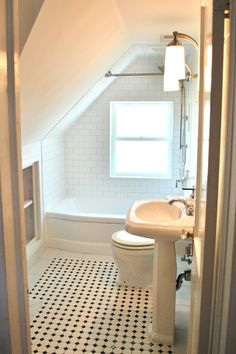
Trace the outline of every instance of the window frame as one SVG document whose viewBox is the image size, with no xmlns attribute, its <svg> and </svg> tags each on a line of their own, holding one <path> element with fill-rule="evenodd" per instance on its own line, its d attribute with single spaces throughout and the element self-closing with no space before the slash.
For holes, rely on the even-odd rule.
<svg viewBox="0 0 236 354">
<path fill-rule="evenodd" d="M 110 101 L 110 178 L 141 178 L 164 179 L 172 179 L 172 168 L 173 157 L 172 159 L 173 151 L 173 138 L 174 104 L 174 100 L 157 100 L 153 101 Z M 121 137 L 117 137 L 116 129 L 117 125 L 117 117 L 116 110 L 119 105 L 127 104 L 132 105 L 146 105 L 157 104 L 160 103 L 164 103 L 169 105 L 168 126 L 168 137 L 163 138 L 154 136 L 152 137 L 131 137 L 127 136 Z M 156 173 L 145 173 L 141 171 L 136 173 L 130 172 L 124 173 L 119 173 L 115 171 L 116 159 L 116 141 L 168 141 L 168 171 L 166 174 Z"/>
</svg>

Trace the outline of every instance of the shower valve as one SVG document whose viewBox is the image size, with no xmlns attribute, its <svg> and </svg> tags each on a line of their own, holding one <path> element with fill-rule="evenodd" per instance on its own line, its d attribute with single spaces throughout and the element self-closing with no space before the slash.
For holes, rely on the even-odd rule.
<svg viewBox="0 0 236 354">
<path fill-rule="evenodd" d="M 186 262 L 190 265 L 192 263 L 192 259 L 188 256 L 184 255 L 185 256 L 181 257 L 181 261 L 184 262 Z"/>
</svg>

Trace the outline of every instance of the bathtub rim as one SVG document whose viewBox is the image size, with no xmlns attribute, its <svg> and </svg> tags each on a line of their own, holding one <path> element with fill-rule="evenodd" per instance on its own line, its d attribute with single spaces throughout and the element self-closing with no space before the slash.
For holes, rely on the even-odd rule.
<svg viewBox="0 0 236 354">
<path fill-rule="evenodd" d="M 114 214 L 100 214 L 90 213 L 92 214 L 86 213 L 77 213 L 79 214 L 71 213 L 50 212 L 46 212 L 45 214 L 47 218 L 52 218 L 56 219 L 67 220 L 75 222 L 81 222 L 100 223 L 117 224 L 124 223 L 126 218 L 126 215 Z"/>
</svg>

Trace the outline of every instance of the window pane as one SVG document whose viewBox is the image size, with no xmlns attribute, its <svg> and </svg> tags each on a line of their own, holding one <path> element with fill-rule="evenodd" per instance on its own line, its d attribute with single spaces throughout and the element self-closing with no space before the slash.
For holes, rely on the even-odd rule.
<svg viewBox="0 0 236 354">
<path fill-rule="evenodd" d="M 118 102 L 114 103 L 116 108 L 116 135 L 119 137 L 167 137 L 169 128 L 172 106 L 172 102 L 125 102 Z"/>
<path fill-rule="evenodd" d="M 169 159 L 168 142 L 164 141 L 117 141 L 115 144 L 116 153 L 115 166 L 115 173 L 120 174 L 128 174 L 126 175 L 138 174 L 142 176 L 152 174 L 152 175 L 159 174 L 167 176 L 169 172 L 168 167 L 169 163 Z"/>
</svg>

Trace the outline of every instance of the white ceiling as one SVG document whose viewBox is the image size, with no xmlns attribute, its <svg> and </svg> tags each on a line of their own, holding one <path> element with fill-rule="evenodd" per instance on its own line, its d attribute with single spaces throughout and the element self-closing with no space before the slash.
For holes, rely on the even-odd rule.
<svg viewBox="0 0 236 354">
<path fill-rule="evenodd" d="M 88 91 L 103 77 L 105 73 L 133 44 L 150 44 L 150 49 L 145 50 L 146 54 L 153 51 L 152 47 L 165 46 L 160 41 L 160 34 L 170 34 L 175 30 L 187 33 L 198 39 L 199 27 L 199 13 L 200 7 L 199 0 L 165 0 L 165 2 L 158 0 L 73 0 L 66 2 L 62 0 L 45 0 L 43 5 L 22 52 L 20 60 L 21 88 L 21 112 L 23 145 L 32 143 L 43 138 L 47 132 L 69 112 Z"/>
<path fill-rule="evenodd" d="M 171 35 L 173 31 L 176 31 L 190 34 L 194 37 L 198 37 L 199 33 L 200 15 L 200 0 L 129 0 L 115 0 L 120 11 L 122 18 L 125 23 L 134 43 L 159 43 L 160 35 L 164 34 Z"/>
</svg>

